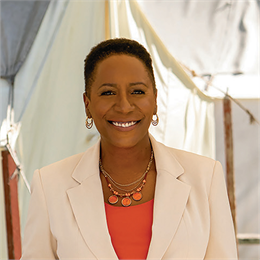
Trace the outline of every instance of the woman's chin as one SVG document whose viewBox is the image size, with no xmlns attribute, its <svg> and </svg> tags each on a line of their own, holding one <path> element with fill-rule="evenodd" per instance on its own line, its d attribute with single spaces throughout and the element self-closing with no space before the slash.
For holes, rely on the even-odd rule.
<svg viewBox="0 0 260 260">
<path fill-rule="evenodd" d="M 101 143 L 103 143 L 111 146 L 115 148 L 126 149 L 134 148 L 135 147 L 139 147 L 139 145 L 142 145 L 146 143 L 146 141 L 148 145 L 149 141 L 149 136 L 148 131 L 146 134 L 140 135 L 125 135 L 123 136 L 117 135 L 117 137 L 113 138 L 105 138 L 101 136 Z"/>
</svg>

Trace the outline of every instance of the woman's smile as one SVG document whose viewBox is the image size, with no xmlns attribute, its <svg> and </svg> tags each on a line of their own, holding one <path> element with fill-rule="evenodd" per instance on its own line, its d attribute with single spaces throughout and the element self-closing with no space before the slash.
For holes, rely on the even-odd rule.
<svg viewBox="0 0 260 260">
<path fill-rule="evenodd" d="M 125 132 L 134 130 L 138 125 L 138 122 L 139 124 L 141 120 L 136 120 L 138 121 L 133 120 L 125 121 L 109 121 L 111 120 L 107 121 L 118 131 L 120 131 Z"/>
<path fill-rule="evenodd" d="M 108 122 L 117 127 L 124 128 L 128 128 L 135 125 L 139 122 L 140 122 L 140 120 L 138 121 L 130 121 L 126 122 L 114 121 L 108 121 Z"/>
</svg>

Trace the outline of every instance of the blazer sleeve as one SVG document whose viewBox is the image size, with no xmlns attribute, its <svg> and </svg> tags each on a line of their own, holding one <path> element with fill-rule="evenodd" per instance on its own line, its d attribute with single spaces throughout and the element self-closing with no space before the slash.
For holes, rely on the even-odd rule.
<svg viewBox="0 0 260 260">
<path fill-rule="evenodd" d="M 44 191 L 42 185 L 40 171 L 36 170 L 33 175 L 32 188 L 32 192 L 30 200 L 27 221 L 24 233 L 23 246 L 22 260 L 37 259 L 58 259 L 56 253 L 56 241 L 51 232 L 50 227 L 47 205 L 46 204 Z"/>
<path fill-rule="evenodd" d="M 221 164 L 218 162 L 216 162 L 212 178 L 209 194 L 210 218 L 210 233 L 209 242 L 204 260 L 217 260 L 221 259 L 236 260 L 237 258 L 237 252 L 236 241 L 233 222 L 228 199 L 225 181 L 223 172 Z"/>
</svg>

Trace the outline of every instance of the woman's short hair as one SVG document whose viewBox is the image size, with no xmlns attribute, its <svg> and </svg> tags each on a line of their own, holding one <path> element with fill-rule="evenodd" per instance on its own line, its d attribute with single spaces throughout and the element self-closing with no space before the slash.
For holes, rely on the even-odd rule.
<svg viewBox="0 0 260 260">
<path fill-rule="evenodd" d="M 152 64 L 152 60 L 150 55 L 144 47 L 136 41 L 128 39 L 122 38 L 116 38 L 114 39 L 106 40 L 93 47 L 90 52 L 87 56 L 85 60 L 84 72 L 85 84 L 85 90 L 86 94 L 90 99 L 91 86 L 94 80 L 95 73 L 98 63 L 102 61 L 112 55 L 118 55 L 123 54 L 135 57 L 139 59 L 145 66 L 147 70 L 149 76 L 153 84 L 154 90 L 156 92 L 155 80 L 154 75 Z"/>
</svg>

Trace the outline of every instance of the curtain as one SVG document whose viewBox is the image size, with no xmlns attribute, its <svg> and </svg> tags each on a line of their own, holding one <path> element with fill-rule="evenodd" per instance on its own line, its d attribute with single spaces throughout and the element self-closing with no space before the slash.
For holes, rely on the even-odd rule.
<svg viewBox="0 0 260 260">
<path fill-rule="evenodd" d="M 41 23 L 44 15 L 49 5 L 49 1 L 9 1 L 1 1 L 1 14 L 0 18 L 1 24 L 1 61 L 0 74 L 1 78 L 7 80 L 9 84 L 8 92 L 5 90 L 1 90 L 1 94 L 5 95 L 5 100 L 9 99 L 9 103 L 13 108 L 14 98 L 14 88 L 13 84 L 16 75 L 26 58 L 28 53 L 30 50 Z M 0 121 L 1 126 L 2 121 L 6 116 L 7 107 L 5 102 L 0 104 L 2 111 Z M 4 88 L 6 87 L 2 81 L 3 87 Z"/>
</svg>

